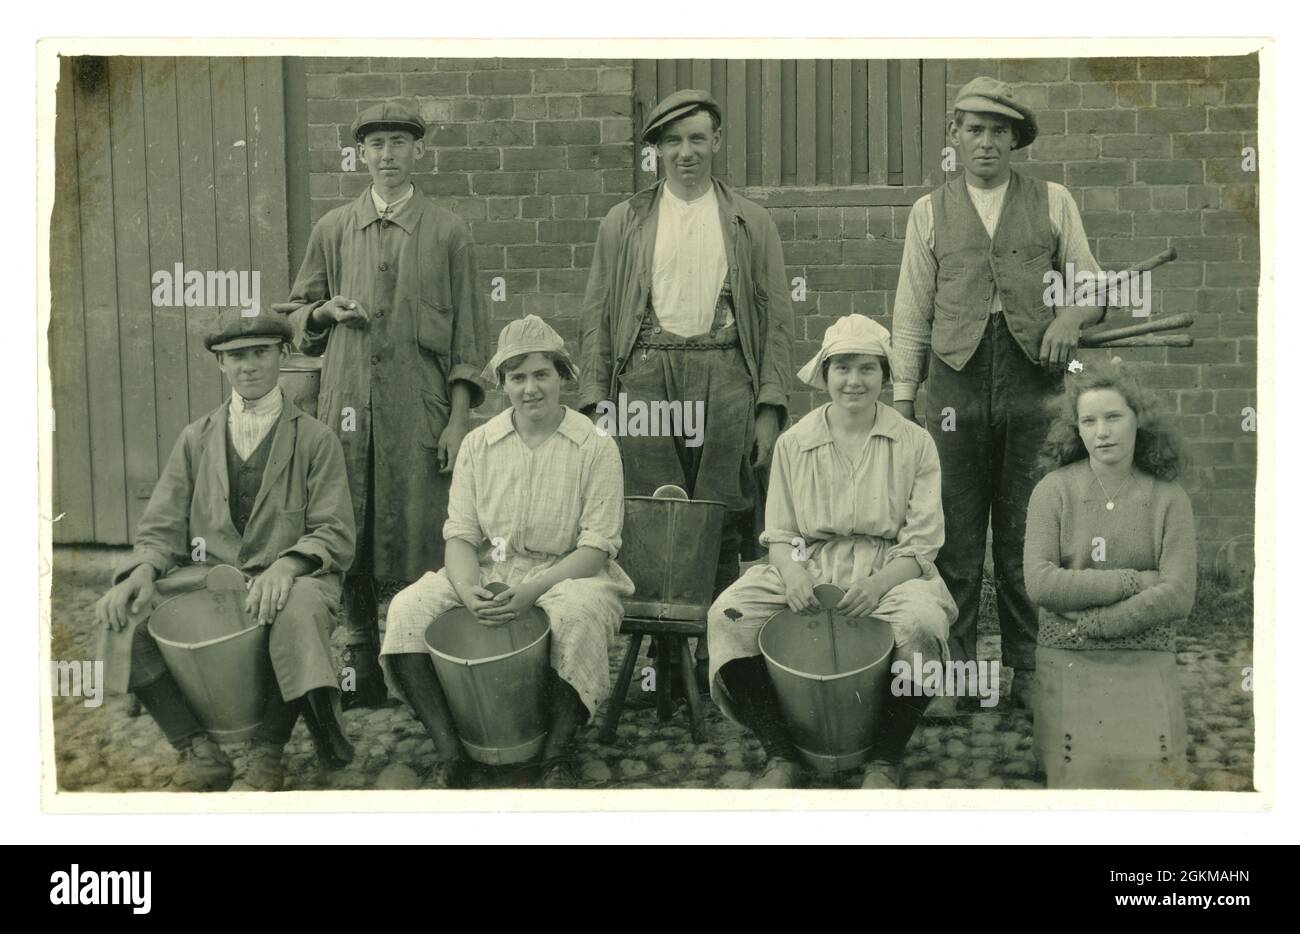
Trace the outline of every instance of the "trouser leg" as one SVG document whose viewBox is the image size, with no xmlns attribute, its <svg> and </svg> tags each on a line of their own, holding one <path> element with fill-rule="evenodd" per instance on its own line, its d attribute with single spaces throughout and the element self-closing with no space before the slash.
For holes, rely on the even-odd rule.
<svg viewBox="0 0 1300 934">
<path fill-rule="evenodd" d="M 253 738 L 253 743 L 272 746 L 283 746 L 289 741 L 301 712 L 301 699 L 285 702 L 275 678 L 272 673 L 268 679 L 266 702 L 263 709 L 261 722 Z"/>
<path fill-rule="evenodd" d="M 739 658 L 725 665 L 717 672 L 729 695 L 738 718 L 755 734 L 770 759 L 778 757 L 795 760 L 796 748 L 772 681 L 762 657 Z"/>
<path fill-rule="evenodd" d="M 883 719 L 872 754 L 874 759 L 882 759 L 896 765 L 901 764 L 906 747 L 931 699 L 924 695 L 919 685 L 914 684 L 909 696 L 890 696 L 886 704 Z"/>
<path fill-rule="evenodd" d="M 182 693 L 179 686 L 167 668 L 156 643 L 149 633 L 146 625 L 140 624 L 134 633 L 131 648 L 131 671 L 129 687 L 157 724 L 173 747 L 180 749 L 187 747 L 193 738 L 206 732 Z"/>
<path fill-rule="evenodd" d="M 1062 376 L 1058 369 L 1045 368 L 1030 360 L 1016 344 L 1000 318 L 997 323 L 992 405 L 995 425 L 992 518 L 993 552 L 1003 664 L 1017 670 L 1034 669 L 1037 638 L 1037 608 L 1026 593 L 1023 568 L 1024 538 L 1028 503 L 1039 474 L 1038 461 L 1051 424 L 1050 400 L 1061 390 Z"/>
<path fill-rule="evenodd" d="M 927 387 L 926 424 L 935 441 L 941 463 L 945 540 L 935 563 L 958 608 L 958 617 L 947 636 L 952 657 L 960 661 L 976 659 L 977 626 L 992 493 L 992 463 L 993 451 L 989 388 L 991 351 L 988 335 L 962 371 L 953 370 L 936 356 L 932 356 Z"/>
</svg>

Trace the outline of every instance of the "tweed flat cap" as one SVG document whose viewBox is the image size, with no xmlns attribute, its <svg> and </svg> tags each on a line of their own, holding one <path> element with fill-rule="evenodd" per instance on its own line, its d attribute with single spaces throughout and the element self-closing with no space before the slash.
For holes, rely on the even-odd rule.
<svg viewBox="0 0 1300 934">
<path fill-rule="evenodd" d="M 417 140 L 423 138 L 427 128 L 417 109 L 412 103 L 402 100 L 390 100 L 375 105 L 362 112 L 354 123 L 352 131 L 353 137 L 357 142 L 363 141 L 366 133 L 386 129 L 404 130 L 411 133 Z"/>
<path fill-rule="evenodd" d="M 999 114 L 1010 118 L 1018 124 L 1017 143 L 1011 149 L 1021 149 L 1030 145 L 1039 133 L 1035 115 L 1029 108 L 1015 99 L 1014 91 L 1009 84 L 990 77 L 982 76 L 969 81 L 958 93 L 953 109 L 971 112 Z"/>
<path fill-rule="evenodd" d="M 645 141 L 653 144 L 667 125 L 701 108 L 711 112 L 719 123 L 721 122 L 721 108 L 715 99 L 706 91 L 695 89 L 682 89 L 668 96 L 653 109 L 648 117 L 642 134 Z"/>
<path fill-rule="evenodd" d="M 244 314 L 244 309 L 237 307 L 223 310 L 219 313 L 215 327 L 205 338 L 205 347 L 214 353 L 254 346 L 284 343 L 291 344 L 293 340 L 293 328 L 283 315 L 261 312 L 251 316 Z"/>
</svg>

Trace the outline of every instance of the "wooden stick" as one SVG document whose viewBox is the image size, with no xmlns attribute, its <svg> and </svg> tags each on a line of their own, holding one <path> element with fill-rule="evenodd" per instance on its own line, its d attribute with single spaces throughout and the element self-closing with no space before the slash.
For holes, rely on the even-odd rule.
<svg viewBox="0 0 1300 934">
<path fill-rule="evenodd" d="M 1080 338 L 1080 346 L 1095 346 L 1118 339 L 1163 331 L 1183 329 L 1191 326 L 1195 320 L 1191 314 L 1184 313 L 1150 320 L 1137 324 L 1119 327 L 1104 331 L 1092 331 L 1083 333 Z"/>
<path fill-rule="evenodd" d="M 1189 347 L 1194 345 L 1194 338 L 1187 334 L 1146 334 L 1138 336 L 1124 337 L 1104 343 L 1089 346 L 1100 348 L 1125 347 Z"/>
<path fill-rule="evenodd" d="M 1078 304 L 1080 299 L 1086 296 L 1090 288 L 1095 295 L 1094 301 L 1100 301 L 1104 306 L 1109 300 L 1109 294 L 1112 285 L 1116 286 L 1137 274 L 1150 271 L 1176 259 L 1178 255 L 1176 247 L 1171 247 L 1142 261 L 1116 275 L 1113 280 L 1105 276 L 1099 278 L 1089 285 L 1075 286 L 1075 303 Z"/>
</svg>

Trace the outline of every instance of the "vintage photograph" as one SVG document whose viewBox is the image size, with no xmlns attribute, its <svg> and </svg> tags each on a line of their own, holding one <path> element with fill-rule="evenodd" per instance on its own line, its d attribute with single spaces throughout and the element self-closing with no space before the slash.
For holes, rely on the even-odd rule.
<svg viewBox="0 0 1300 934">
<path fill-rule="evenodd" d="M 48 243 L 42 481 L 48 497 L 46 782 L 58 799 L 151 792 L 257 795 L 384 790 L 659 790 L 664 809 L 686 788 L 748 792 L 883 791 L 1258 791 L 1256 657 L 1273 619 L 1255 619 L 1257 509 L 1270 510 L 1272 481 L 1257 494 L 1261 395 L 1258 328 L 1271 335 L 1271 293 L 1261 301 L 1261 43 L 1219 40 L 1212 55 L 1153 40 L 1143 55 L 979 57 L 979 43 L 952 43 L 952 57 L 807 56 L 806 43 L 725 41 L 717 58 L 454 57 L 376 42 L 321 43 L 283 55 L 56 51 L 50 74 Z"/>
</svg>

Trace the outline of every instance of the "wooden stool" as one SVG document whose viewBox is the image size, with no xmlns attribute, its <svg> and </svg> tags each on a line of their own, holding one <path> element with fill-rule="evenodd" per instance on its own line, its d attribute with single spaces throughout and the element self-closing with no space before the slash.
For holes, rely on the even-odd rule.
<svg viewBox="0 0 1300 934">
<path fill-rule="evenodd" d="M 687 640 L 692 637 L 706 638 L 705 609 L 701 608 L 699 619 L 693 620 L 653 618 L 646 616 L 625 615 L 619 631 L 631 637 L 598 738 L 602 744 L 612 743 L 634 673 L 643 638 L 649 634 L 656 646 L 655 669 L 657 710 L 660 721 L 667 721 L 672 718 L 671 674 L 670 659 L 677 658 L 685 685 L 693 741 L 705 742 L 704 716 L 699 690 L 694 677 L 694 659 Z"/>
</svg>

